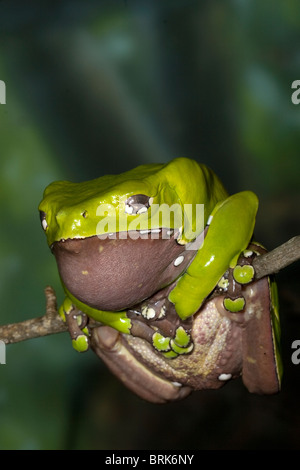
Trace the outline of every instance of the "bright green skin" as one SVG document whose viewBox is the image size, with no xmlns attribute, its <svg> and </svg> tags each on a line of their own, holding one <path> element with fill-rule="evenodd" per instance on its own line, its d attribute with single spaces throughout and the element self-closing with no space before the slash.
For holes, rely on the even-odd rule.
<svg viewBox="0 0 300 470">
<path fill-rule="evenodd" d="M 124 208 L 124 202 L 130 195 L 143 194 L 153 197 L 153 203 L 172 205 L 176 203 L 182 204 L 205 204 L 205 222 L 218 202 L 226 199 L 228 195 L 218 177 L 207 167 L 187 158 L 178 158 L 167 164 L 155 164 L 143 165 L 122 174 L 104 176 L 87 182 L 75 183 L 65 181 L 55 182 L 49 185 L 45 190 L 43 199 L 39 206 L 39 210 L 46 212 L 48 226 L 46 233 L 49 246 L 55 241 L 66 239 L 83 238 L 102 234 L 96 227 L 103 217 L 95 215 L 101 203 L 112 207 L 118 215 Z M 140 227 L 142 229 L 147 227 L 149 215 L 148 212 L 145 216 L 145 225 Z M 132 222 L 136 215 L 128 216 L 128 225 Z M 87 212 L 90 216 L 83 218 L 83 212 Z M 184 230 L 182 236 L 184 240 Z"/>
<path fill-rule="evenodd" d="M 178 158 L 166 164 L 154 164 L 144 165 L 119 175 L 104 176 L 88 182 L 74 183 L 65 181 L 52 183 L 46 189 L 38 210 L 46 213 L 47 226 L 45 230 L 49 246 L 63 239 L 85 238 L 103 234 L 99 230 L 99 222 L 109 215 L 109 207 L 118 213 L 124 210 L 126 199 L 132 195 L 143 194 L 153 198 L 153 203 L 171 205 L 179 203 L 183 209 L 184 204 L 204 204 L 204 217 L 206 225 L 209 217 L 213 215 L 205 240 L 187 270 L 183 273 L 169 297 L 181 319 L 185 319 L 197 312 L 207 297 L 213 290 L 228 267 L 234 267 L 240 254 L 248 245 L 252 237 L 258 205 L 257 197 L 250 191 L 241 192 L 229 197 L 218 177 L 207 167 L 187 158 Z M 67 314 L 73 304 L 89 316 L 124 333 L 130 333 L 131 323 L 125 312 L 106 312 L 94 309 L 80 302 L 65 289 L 67 296 L 63 310 Z M 140 219 L 140 229 L 147 228 L 151 210 L 148 210 Z M 126 230 L 138 215 L 128 215 L 127 220 L 127 227 L 117 227 L 116 231 Z M 97 210 L 100 204 L 107 204 L 108 214 L 97 215 Z M 177 240 L 181 244 L 187 243 L 186 227 L 183 227 L 181 237 Z"/>
</svg>

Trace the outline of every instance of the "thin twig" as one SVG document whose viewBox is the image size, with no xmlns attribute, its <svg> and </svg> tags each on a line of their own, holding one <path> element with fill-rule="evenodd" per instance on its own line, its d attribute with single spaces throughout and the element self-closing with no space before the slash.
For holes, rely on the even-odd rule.
<svg viewBox="0 0 300 470">
<path fill-rule="evenodd" d="M 290 240 L 271 251 L 261 256 L 255 258 L 253 262 L 253 266 L 255 270 L 255 277 L 257 280 L 267 275 L 278 273 L 278 272 L 294 262 L 300 259 L 300 236 L 295 236 Z"/>
<path fill-rule="evenodd" d="M 7 344 L 14 343 L 34 338 L 67 331 L 67 327 L 58 314 L 57 315 L 56 296 L 52 287 L 48 286 L 45 290 L 46 302 L 46 312 L 43 316 L 16 323 L 0 326 L 0 339 Z"/>
<path fill-rule="evenodd" d="M 67 326 L 57 313 L 56 296 L 54 290 L 50 287 L 45 288 L 46 304 L 46 313 L 42 316 L 21 322 L 0 326 L 0 340 L 7 344 L 19 342 L 29 339 L 50 335 L 67 331 Z M 256 274 L 256 279 L 259 279 L 267 275 L 276 273 L 296 261 L 300 259 L 300 236 L 296 236 L 280 246 L 269 252 L 256 258 L 253 262 Z M 89 324 L 90 327 L 94 327 L 100 324 L 92 320 Z"/>
</svg>

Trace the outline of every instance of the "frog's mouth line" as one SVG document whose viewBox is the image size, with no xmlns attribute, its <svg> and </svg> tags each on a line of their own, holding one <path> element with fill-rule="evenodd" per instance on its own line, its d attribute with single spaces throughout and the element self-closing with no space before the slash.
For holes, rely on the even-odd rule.
<svg viewBox="0 0 300 470">
<path fill-rule="evenodd" d="M 122 232 L 89 237 L 84 239 L 70 239 L 54 242 L 51 248 L 55 256 L 62 281 L 71 294 L 79 300 L 96 309 L 114 311 L 127 309 L 141 302 L 178 278 L 191 262 L 197 250 L 186 250 L 186 245 L 181 245 L 176 241 L 180 230 L 166 229 L 155 229 L 156 232 L 132 231 L 129 237 L 127 233 Z"/>
<path fill-rule="evenodd" d="M 168 240 L 172 239 L 176 240 L 179 245 L 184 244 L 177 241 L 182 232 L 182 228 L 152 228 L 154 229 L 131 230 L 127 231 L 113 232 L 109 232 L 102 234 L 93 235 L 88 237 L 84 236 L 75 236 L 72 238 L 63 238 L 60 240 L 54 241 L 50 246 L 52 253 L 56 243 L 63 243 L 68 242 L 74 240 L 87 240 L 92 238 L 97 237 L 101 240 L 112 240 L 129 239 L 136 240 L 140 238 L 149 240 L 150 239 L 161 239 Z"/>
</svg>

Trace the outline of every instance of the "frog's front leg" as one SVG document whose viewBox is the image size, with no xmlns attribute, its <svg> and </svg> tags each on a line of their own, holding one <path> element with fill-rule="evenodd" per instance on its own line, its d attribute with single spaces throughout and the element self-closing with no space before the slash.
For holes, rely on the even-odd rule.
<svg viewBox="0 0 300 470">
<path fill-rule="evenodd" d="M 161 353 L 168 358 L 174 358 L 182 354 L 189 354 L 193 349 L 193 344 L 191 336 L 192 322 L 192 318 L 185 320 L 181 320 L 177 314 L 174 305 L 168 299 L 168 295 L 173 285 L 163 289 L 132 309 L 128 310 L 127 314 L 131 321 L 131 335 L 145 339 L 153 346 L 155 350 Z"/>
<path fill-rule="evenodd" d="M 89 338 L 90 334 L 88 326 L 88 316 L 73 305 L 70 299 L 67 296 L 59 309 L 59 314 L 66 323 L 68 327 L 68 330 L 72 340 L 72 344 L 73 348 L 79 352 L 86 352 L 89 348 L 90 339 Z"/>
<path fill-rule="evenodd" d="M 179 355 L 192 353 L 193 345 L 191 334 L 191 328 L 192 322 L 188 325 L 183 323 L 175 326 L 168 318 L 164 321 L 158 320 L 151 320 L 143 321 L 139 316 L 140 314 L 133 310 L 128 312 L 129 318 L 131 319 L 132 325 L 130 335 L 146 340 L 157 352 L 168 358 L 175 358 Z"/>
<path fill-rule="evenodd" d="M 117 331 L 141 338 L 147 341 L 154 349 L 162 354 L 166 357 L 173 358 L 181 354 L 186 354 L 191 352 L 193 348 L 190 331 L 191 331 L 192 319 L 185 320 L 181 320 L 176 313 L 174 306 L 170 303 L 166 296 L 168 290 L 162 289 L 161 291 L 134 308 L 126 311 L 118 312 L 110 312 L 102 311 L 90 308 L 88 315 L 82 311 L 87 307 L 75 299 L 70 295 L 67 296 L 59 310 L 59 314 L 67 324 L 74 349 L 80 352 L 84 352 L 88 350 L 89 346 L 89 333 L 88 322 L 90 316 L 96 321 L 111 327 Z M 149 314 L 149 312 L 157 312 L 153 314 Z"/>
<path fill-rule="evenodd" d="M 87 351 L 91 343 L 93 350 L 103 361 L 114 374 L 131 390 L 145 400 L 155 403 L 165 403 L 170 401 L 179 400 L 188 395 L 192 390 L 190 387 L 179 384 L 160 377 L 142 364 L 125 346 L 122 339 L 122 334 L 116 329 L 109 326 L 102 326 L 96 327 L 91 330 L 91 336 L 87 326 L 88 320 L 88 316 L 75 306 L 67 296 L 59 311 L 59 313 L 63 320 L 67 323 L 73 346 L 77 351 L 82 352 Z M 147 342 L 152 343 L 155 332 L 151 327 L 133 317 L 131 323 L 132 333 L 139 337 L 147 340 Z"/>
</svg>

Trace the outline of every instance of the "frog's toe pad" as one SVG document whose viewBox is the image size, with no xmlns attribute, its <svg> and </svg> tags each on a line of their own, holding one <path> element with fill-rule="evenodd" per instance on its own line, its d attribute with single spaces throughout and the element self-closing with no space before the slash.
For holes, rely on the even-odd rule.
<svg viewBox="0 0 300 470">
<path fill-rule="evenodd" d="M 229 297 L 224 298 L 223 305 L 226 310 L 233 313 L 237 313 L 243 311 L 245 307 L 245 298 L 242 296 L 235 299 L 232 299 Z"/>
<path fill-rule="evenodd" d="M 88 337 L 84 334 L 78 335 L 76 339 L 72 339 L 72 345 L 75 350 L 79 352 L 86 352 L 89 348 L 89 341 Z"/>
<path fill-rule="evenodd" d="M 154 348 L 163 354 L 166 358 L 174 358 L 182 354 L 186 354 L 190 353 L 193 349 L 193 343 L 191 340 L 190 334 L 186 332 L 182 326 L 177 328 L 174 338 L 165 337 L 160 334 L 161 333 L 155 332 L 152 338 Z"/>
<path fill-rule="evenodd" d="M 240 283 L 241 284 L 247 284 L 253 281 L 255 275 L 255 271 L 252 265 L 246 265 L 242 266 L 240 265 L 236 265 L 233 271 L 233 276 L 236 282 Z"/>
</svg>

